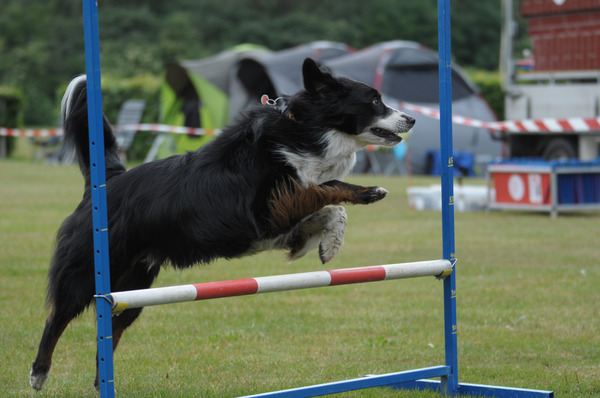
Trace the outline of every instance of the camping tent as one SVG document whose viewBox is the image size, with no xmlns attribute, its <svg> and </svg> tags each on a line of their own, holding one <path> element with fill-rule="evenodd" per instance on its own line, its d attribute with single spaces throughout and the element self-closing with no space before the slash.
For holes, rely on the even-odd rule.
<svg viewBox="0 0 600 398">
<path fill-rule="evenodd" d="M 167 64 L 163 84 L 161 88 L 161 123 L 179 126 L 194 127 L 213 129 L 224 127 L 229 120 L 230 112 L 230 93 L 233 89 L 239 97 L 244 93 L 239 87 L 232 84 L 233 77 L 237 71 L 240 61 L 244 59 L 250 60 L 258 59 L 267 55 L 271 52 L 258 46 L 248 44 L 238 46 L 205 59 L 174 62 Z M 206 141 L 209 137 L 194 137 L 182 136 L 176 138 L 176 147 L 178 152 L 196 149 Z M 169 153 L 161 152 L 162 156 Z M 259 81 L 265 81 L 263 76 Z"/>
<path fill-rule="evenodd" d="M 304 59 L 310 57 L 329 67 L 335 74 L 345 76 L 369 84 L 382 92 L 389 105 L 399 108 L 400 101 L 438 109 L 438 58 L 437 53 L 417 43 L 408 41 L 394 41 L 377 44 L 356 52 L 345 44 L 325 41 L 319 41 L 276 52 L 249 45 L 240 46 L 205 59 L 175 63 L 168 66 L 162 92 L 162 119 L 165 123 L 192 127 L 219 128 L 235 118 L 248 104 L 257 103 L 264 93 L 273 98 L 283 94 L 293 94 L 302 88 L 301 66 Z M 418 120 L 409 142 L 411 166 L 413 173 L 426 173 L 435 159 L 431 159 L 439 149 L 439 121 L 423 115 L 407 112 Z M 458 66 L 454 65 L 452 90 L 453 96 L 453 113 L 485 121 L 495 121 L 495 116 L 474 85 Z M 455 151 L 474 155 L 476 164 L 484 164 L 501 153 L 501 143 L 494 140 L 486 130 L 473 127 L 453 125 Z M 197 149 L 206 140 L 185 136 L 178 139 L 177 151 Z"/>
<path fill-rule="evenodd" d="M 352 48 L 342 43 L 326 41 L 317 41 L 272 53 L 266 56 L 256 60 L 245 60 L 241 62 L 237 76 L 239 81 L 251 81 L 266 75 L 271 92 L 257 92 L 256 99 L 258 100 L 262 94 L 268 94 L 270 97 L 283 94 L 290 95 L 298 91 L 303 87 L 301 67 L 305 58 L 311 58 L 318 62 L 322 63 L 353 52 Z M 257 71 L 261 75 L 256 75 Z"/>
<path fill-rule="evenodd" d="M 197 60 L 174 62 L 167 64 L 161 99 L 162 121 L 166 123 L 190 127 L 218 128 L 223 126 L 251 103 L 258 103 L 263 93 L 273 97 L 281 93 L 292 94 L 302 88 L 301 66 L 304 59 L 310 57 L 321 62 L 351 52 L 351 48 L 344 44 L 324 41 L 319 41 L 276 52 L 269 51 L 255 45 L 241 45 L 208 58 Z"/>
<path fill-rule="evenodd" d="M 265 94 L 274 99 L 281 93 L 292 94 L 302 88 L 301 66 L 304 59 L 310 57 L 321 62 L 349 53 L 354 50 L 344 44 L 325 41 L 319 41 L 276 52 L 272 52 L 258 46 L 246 44 L 204 59 L 169 63 L 166 69 L 164 82 L 161 91 L 161 119 L 164 124 L 212 129 L 223 127 L 232 120 L 245 108 L 253 103 L 259 103 L 261 96 Z M 182 136 L 177 138 L 176 152 L 196 149 L 205 142 L 208 138 Z M 167 155 L 169 151 L 161 150 L 161 156 Z"/>
<path fill-rule="evenodd" d="M 259 59 L 271 53 L 270 51 L 258 46 L 247 44 L 238 46 L 208 58 L 167 63 L 162 93 L 161 106 L 163 122 L 192 127 L 218 128 L 224 126 L 229 117 L 229 98 L 232 87 L 232 76 L 236 73 L 239 63 L 245 59 Z M 186 106 L 186 104 L 195 104 L 196 106 Z"/>
<path fill-rule="evenodd" d="M 392 41 L 371 46 L 363 50 L 324 62 L 335 74 L 348 77 L 369 84 L 382 92 L 385 101 L 391 106 L 401 109 L 399 101 L 439 109 L 438 74 L 438 53 L 415 42 L 407 41 Z M 429 172 L 428 163 L 439 149 L 439 121 L 423 115 L 407 112 L 418 120 L 409 141 L 409 150 L 412 170 L 415 174 Z M 452 65 L 452 109 L 455 114 L 485 121 L 497 120 L 486 102 L 478 93 L 478 89 L 461 70 L 458 66 Z M 501 153 L 501 143 L 494 140 L 486 130 L 454 124 L 453 129 L 454 151 L 473 154 L 476 164 L 483 165 Z"/>
</svg>

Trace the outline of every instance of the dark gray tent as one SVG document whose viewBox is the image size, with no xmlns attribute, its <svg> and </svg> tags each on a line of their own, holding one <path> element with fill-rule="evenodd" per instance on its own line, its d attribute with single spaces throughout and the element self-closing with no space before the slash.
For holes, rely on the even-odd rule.
<svg viewBox="0 0 600 398">
<path fill-rule="evenodd" d="M 309 57 L 321 62 L 349 53 L 352 49 L 345 44 L 325 41 L 319 41 L 276 52 L 252 45 L 241 45 L 208 58 L 196 60 L 183 61 L 167 64 L 162 100 L 163 110 L 163 122 L 191 127 L 218 128 L 235 118 L 240 111 L 252 103 L 259 103 L 261 97 L 264 93 L 273 98 L 282 93 L 293 94 L 302 87 L 301 66 L 304 59 Z"/>
<path fill-rule="evenodd" d="M 166 68 L 164 81 L 161 91 L 161 122 L 173 125 L 211 129 L 223 127 L 237 117 L 242 110 L 254 102 L 258 104 L 263 93 L 274 99 L 281 93 L 294 93 L 302 87 L 301 74 L 301 66 L 304 59 L 310 57 L 321 62 L 347 53 L 353 50 L 344 44 L 324 41 L 318 41 L 273 53 L 259 46 L 248 44 L 240 45 L 211 57 L 197 60 L 189 60 L 169 63 Z M 206 138 L 182 136 L 174 138 L 176 153 L 196 149 L 205 142 Z M 171 154 L 172 150 L 160 143 L 160 148 L 153 152 L 161 157 Z"/>
<path fill-rule="evenodd" d="M 301 67 L 305 58 L 311 58 L 320 63 L 347 54 L 354 50 L 345 44 L 326 41 L 317 41 L 272 53 L 259 57 L 246 57 L 239 62 L 232 80 L 230 94 L 230 103 L 231 119 L 245 107 L 252 103 L 259 103 L 261 96 L 265 94 L 274 99 L 283 94 L 293 94 L 301 89 L 303 85 L 302 80 Z"/>
<path fill-rule="evenodd" d="M 273 53 L 256 61 L 261 64 L 256 69 L 262 68 L 265 74 L 269 77 L 270 83 L 274 91 L 273 95 L 280 94 L 292 95 L 303 87 L 301 68 L 303 62 L 305 58 L 311 58 L 322 63 L 351 53 L 355 50 L 345 44 L 341 43 L 326 41 L 317 41 Z M 244 74 L 242 63 L 238 76 Z"/>
<path fill-rule="evenodd" d="M 335 74 L 348 77 L 363 82 L 376 88 L 382 92 L 385 101 L 391 106 L 401 109 L 398 102 L 404 102 L 439 109 L 438 76 L 438 53 L 412 41 L 393 41 L 378 44 L 345 56 L 323 62 Z M 432 154 L 439 150 L 439 121 L 417 113 L 406 111 L 418 120 L 409 141 L 409 149 L 412 171 L 416 173 L 428 173 Z M 453 65 L 452 82 L 452 109 L 454 114 L 485 121 L 494 121 L 496 118 L 486 101 L 480 96 L 477 88 L 461 70 L 458 66 Z M 473 155 L 476 165 L 481 166 L 501 154 L 501 143 L 494 140 L 487 130 L 454 124 L 453 129 L 454 152 L 465 152 Z"/>
<path fill-rule="evenodd" d="M 381 43 L 356 52 L 345 44 L 325 41 L 319 41 L 276 52 L 272 52 L 252 46 L 241 46 L 206 59 L 179 62 L 168 66 L 162 93 L 163 121 L 170 124 L 194 127 L 219 128 L 236 117 L 249 104 L 258 102 L 264 93 L 273 99 L 282 94 L 293 94 L 302 88 L 301 66 L 304 59 L 310 57 L 330 68 L 334 73 L 361 81 L 380 90 L 388 104 L 398 108 L 401 101 L 438 109 L 438 58 L 437 53 L 417 43 L 408 41 L 396 41 Z M 412 172 L 425 173 L 429 171 L 430 154 L 439 151 L 439 121 L 426 116 L 407 111 L 418 120 L 409 144 Z M 453 113 L 459 115 L 491 122 L 496 119 L 486 102 L 478 93 L 477 88 L 455 64 L 453 70 Z M 493 139 L 486 130 L 454 124 L 453 129 L 454 147 L 455 151 L 472 154 L 477 164 L 482 165 L 501 153 L 501 144 Z M 178 143 L 178 151 L 196 149 L 201 141 L 183 136 Z"/>
</svg>

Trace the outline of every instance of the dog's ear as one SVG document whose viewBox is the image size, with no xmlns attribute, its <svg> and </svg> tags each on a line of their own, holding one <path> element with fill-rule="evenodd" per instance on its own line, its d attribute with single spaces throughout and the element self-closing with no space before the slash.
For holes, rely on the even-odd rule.
<svg viewBox="0 0 600 398">
<path fill-rule="evenodd" d="M 334 87 L 337 83 L 331 74 L 321 69 L 317 63 L 312 58 L 306 58 L 302 68 L 304 86 L 307 91 L 312 94 L 322 93 L 326 91 L 326 89 Z"/>
</svg>

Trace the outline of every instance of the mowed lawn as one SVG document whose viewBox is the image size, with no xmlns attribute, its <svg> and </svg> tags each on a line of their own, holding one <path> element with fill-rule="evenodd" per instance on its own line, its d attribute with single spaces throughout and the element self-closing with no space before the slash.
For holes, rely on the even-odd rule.
<svg viewBox="0 0 600 398">
<path fill-rule="evenodd" d="M 442 283 L 431 277 L 221 299 L 148 308 L 125 335 L 115 357 L 115 381 L 118 397 L 228 397 L 444 364 Z M 459 379 L 463 382 L 552 390 L 560 397 L 600 397 L 600 212 L 569 213 L 552 220 L 546 213 L 512 212 L 456 213 L 456 231 Z M 0 397 L 96 397 L 92 384 L 95 372 L 95 326 L 93 309 L 71 324 L 59 342 L 49 379 L 42 393 L 29 388 L 28 375 L 45 322 L 44 291 L 55 231 L 82 196 L 83 183 L 77 167 L 56 167 L 19 160 L 0 160 L 0 178 L 0 388 Z M 280 251 L 198 267 L 181 272 L 165 268 L 154 286 L 161 286 L 391 263 L 437 259 L 442 258 L 441 213 L 412 211 L 408 206 L 406 187 L 437 183 L 433 178 L 389 178 L 353 175 L 347 180 L 361 184 L 383 186 L 391 192 L 383 201 L 367 206 L 347 206 L 349 217 L 345 246 L 331 263 L 321 266 L 316 251 L 291 264 Z M 339 394 L 344 397 L 434 397 L 438 394 L 375 389 Z M 467 183 L 483 184 L 479 179 Z"/>
</svg>

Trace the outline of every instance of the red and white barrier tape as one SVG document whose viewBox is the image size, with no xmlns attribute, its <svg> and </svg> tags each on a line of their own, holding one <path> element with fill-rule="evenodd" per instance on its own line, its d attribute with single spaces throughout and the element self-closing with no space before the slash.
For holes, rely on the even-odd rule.
<svg viewBox="0 0 600 398">
<path fill-rule="evenodd" d="M 159 124 L 127 124 L 123 125 L 118 125 L 114 126 L 114 131 L 147 131 L 171 133 L 198 136 L 204 135 L 211 136 L 220 134 L 221 129 L 213 129 L 193 128 L 181 126 L 175 126 Z"/>
<path fill-rule="evenodd" d="M 486 122 L 457 115 L 453 115 L 452 120 L 454 123 L 468 126 L 485 128 L 496 131 L 501 131 L 515 133 L 520 133 L 524 132 L 531 133 L 544 133 L 551 132 L 555 133 L 600 131 L 600 118 L 567 118 L 561 119 L 551 118 L 532 120 Z M 438 119 L 440 118 L 440 114 L 438 110 L 404 102 L 399 102 L 399 107 L 410 112 L 414 112 Z"/>
<path fill-rule="evenodd" d="M 58 136 L 63 134 L 62 129 L 27 129 L 5 128 L 0 128 L 0 136 L 17 137 L 45 137 Z"/>
<path fill-rule="evenodd" d="M 193 128 L 178 126 L 174 126 L 159 124 L 126 124 L 124 125 L 117 125 L 113 126 L 115 131 L 149 131 L 182 134 L 197 136 L 207 135 L 208 136 L 218 135 L 221 131 L 220 129 L 209 129 Z M 63 135 L 63 129 L 59 128 L 51 129 L 27 129 L 5 128 L 0 128 L 0 136 L 19 137 L 46 137 L 59 136 Z"/>
<path fill-rule="evenodd" d="M 565 118 L 561 119 L 555 118 L 537 119 L 514 121 L 502 121 L 488 122 L 452 114 L 452 121 L 457 124 L 498 131 L 514 133 L 559 133 L 600 131 L 600 118 Z M 211 129 L 193 128 L 160 124 L 128 124 L 114 126 L 115 131 L 149 131 L 200 136 L 205 135 L 210 136 L 217 135 L 222 131 L 218 129 Z M 24 129 L 0 128 L 0 136 L 29 137 L 44 137 L 59 136 L 63 134 L 62 129 Z M 404 110 L 421 114 L 434 118 L 439 119 L 441 114 L 435 109 L 403 102 L 398 102 L 399 107 Z"/>
</svg>

